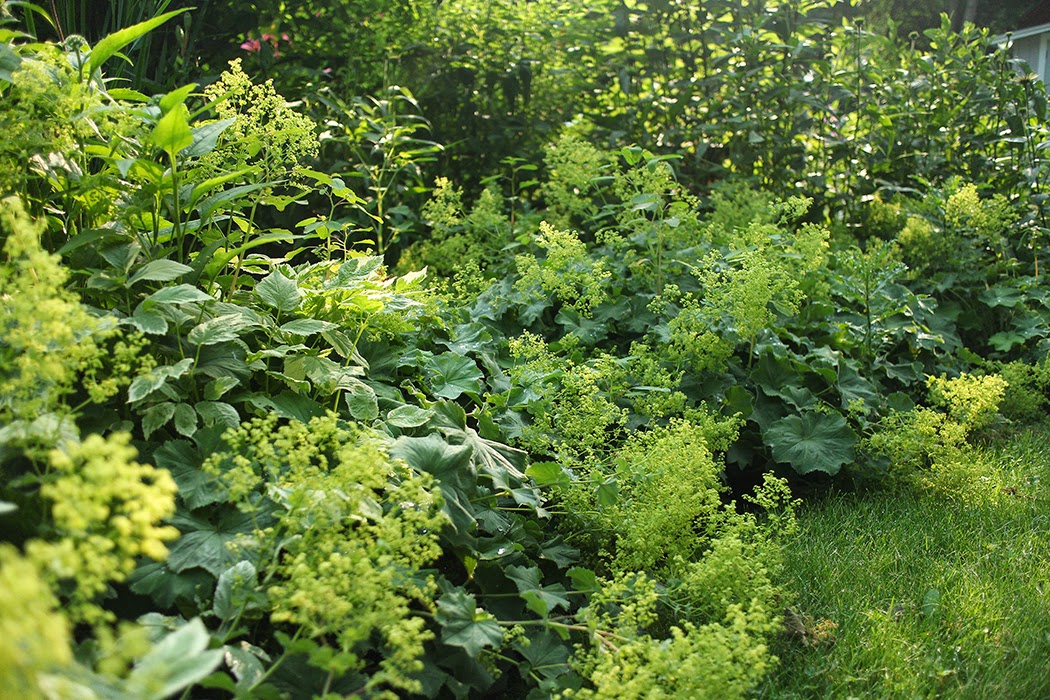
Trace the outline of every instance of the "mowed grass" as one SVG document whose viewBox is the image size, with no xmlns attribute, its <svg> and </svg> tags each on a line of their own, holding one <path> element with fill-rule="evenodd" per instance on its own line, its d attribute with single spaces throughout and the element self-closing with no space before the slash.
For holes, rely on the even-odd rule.
<svg viewBox="0 0 1050 700">
<path fill-rule="evenodd" d="M 1012 434 L 997 445 L 973 449 L 966 471 L 971 480 L 966 496 L 917 487 L 890 493 L 832 495 L 807 507 L 800 515 L 800 533 L 790 549 L 787 576 L 790 629 L 773 649 L 782 662 L 758 693 L 762 698 L 983 698 L 999 700 L 1038 700 L 1050 697 L 1050 425 Z"/>
</svg>

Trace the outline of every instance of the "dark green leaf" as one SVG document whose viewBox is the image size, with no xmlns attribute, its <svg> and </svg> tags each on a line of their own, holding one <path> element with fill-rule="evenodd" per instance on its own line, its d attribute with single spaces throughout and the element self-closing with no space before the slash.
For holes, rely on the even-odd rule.
<svg viewBox="0 0 1050 700">
<path fill-rule="evenodd" d="M 854 458 L 854 447 L 858 439 L 841 415 L 810 412 L 799 416 L 788 416 L 779 421 L 764 432 L 763 437 L 772 450 L 774 458 L 779 462 L 789 464 L 801 475 L 817 470 L 833 475 L 839 472 L 842 465 L 852 462 Z"/>
<path fill-rule="evenodd" d="M 435 617 L 442 627 L 441 640 L 451 646 L 461 647 L 472 657 L 476 657 L 485 647 L 497 647 L 503 640 L 503 631 L 493 616 L 477 607 L 475 597 L 460 589 L 455 589 L 443 595 L 437 602 L 438 609 Z"/>
<path fill-rule="evenodd" d="M 185 436 L 190 437 L 197 431 L 197 414 L 193 407 L 188 404 L 180 403 L 175 407 L 174 416 L 175 427 L 177 432 Z"/>
<path fill-rule="evenodd" d="M 227 428 L 236 428 L 241 422 L 240 416 L 237 410 L 231 405 L 225 402 L 213 401 L 201 401 L 196 403 L 194 407 L 206 426 L 218 425 Z"/>
<path fill-rule="evenodd" d="M 448 352 L 429 359 L 425 367 L 433 396 L 441 398 L 456 399 L 464 393 L 477 393 L 481 388 L 482 373 L 472 359 Z"/>
<path fill-rule="evenodd" d="M 184 535 L 171 546 L 167 564 L 174 572 L 181 572 L 193 568 L 202 568 L 217 578 L 228 568 L 243 558 L 243 554 L 235 553 L 229 545 L 255 530 L 257 523 L 253 515 L 234 511 L 228 511 L 219 517 L 218 522 L 214 524 L 206 520 L 181 516 L 172 521 L 175 525 L 184 531 Z M 263 527 L 262 523 L 258 523 L 258 527 Z"/>
<path fill-rule="evenodd" d="M 186 358 L 173 365 L 168 365 L 155 368 L 148 373 L 135 378 L 131 383 L 128 389 L 129 401 L 134 402 L 141 400 L 170 380 L 180 378 L 189 370 L 193 363 L 192 358 Z"/>
<path fill-rule="evenodd" d="M 300 336 L 309 336 L 338 328 L 337 324 L 317 319 L 297 319 L 281 325 L 279 330 L 284 333 L 288 333 Z"/>
<path fill-rule="evenodd" d="M 363 382 L 354 380 L 345 394 L 347 404 L 351 415 L 354 419 L 365 422 L 371 422 L 379 416 L 377 397 L 374 390 Z"/>
<path fill-rule="evenodd" d="M 215 301 L 213 298 L 199 289 L 189 284 L 181 284 L 170 287 L 166 287 L 150 295 L 146 300 L 161 304 L 181 304 L 195 302 Z"/>
<path fill-rule="evenodd" d="M 227 497 L 226 489 L 219 480 L 201 469 L 203 458 L 198 449 L 187 440 L 168 440 L 154 452 L 153 459 L 156 465 L 169 471 L 179 488 L 178 495 L 187 508 L 192 510 L 215 503 L 224 501 Z"/>
<path fill-rule="evenodd" d="M 434 416 L 434 412 L 429 409 L 425 409 L 411 405 L 402 405 L 391 410 L 387 415 L 386 422 L 393 426 L 400 428 L 413 428 L 423 426 Z"/>
<path fill-rule="evenodd" d="M 257 569 L 250 561 L 240 561 L 222 573 L 218 580 L 215 591 L 212 611 L 222 620 L 231 620 L 244 608 L 253 602 L 258 603 L 259 599 L 257 592 Z"/>
<path fill-rule="evenodd" d="M 265 304 L 281 313 L 293 311 L 297 308 L 301 300 L 301 294 L 295 281 L 290 279 L 277 269 L 260 281 L 254 288 L 254 294 Z"/>
<path fill-rule="evenodd" d="M 147 263 L 128 279 L 127 286 L 132 286 L 140 281 L 170 281 L 176 279 L 182 275 L 192 271 L 191 267 L 171 260 L 159 259 Z"/>
<path fill-rule="evenodd" d="M 191 570 L 181 573 L 175 573 L 163 563 L 151 562 L 136 569 L 129 578 L 130 589 L 136 594 L 150 597 L 161 609 L 170 609 L 178 601 L 192 602 L 208 594 L 211 590 L 214 578 L 202 570 Z"/>
</svg>

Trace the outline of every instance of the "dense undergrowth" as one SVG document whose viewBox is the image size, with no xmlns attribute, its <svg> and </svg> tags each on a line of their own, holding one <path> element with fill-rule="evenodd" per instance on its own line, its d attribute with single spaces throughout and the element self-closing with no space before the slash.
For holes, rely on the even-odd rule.
<svg viewBox="0 0 1050 700">
<path fill-rule="evenodd" d="M 633 7 L 578 48 L 579 65 L 601 86 L 569 101 L 554 75 L 575 60 L 550 46 L 527 63 L 546 77 L 500 93 L 527 111 L 526 129 L 505 109 L 482 130 L 477 89 L 417 97 L 404 86 L 352 98 L 312 83 L 310 46 L 282 84 L 299 102 L 245 72 L 265 57 L 260 44 L 208 81 L 150 94 L 147 80 L 129 86 L 106 76 L 152 29 L 193 16 L 176 10 L 95 41 L 37 42 L 10 16 L 0 28 L 0 231 L 0 470 L 4 543 L 0 551 L 0 694 L 15 697 L 398 697 L 723 698 L 748 696 L 776 668 L 785 633 L 785 548 L 798 533 L 796 495 L 856 486 L 972 498 L 992 476 L 968 459 L 972 441 L 1045 415 L 1050 299 L 1042 288 L 1044 97 L 978 30 L 930 30 L 931 53 L 825 21 L 791 3 L 750 3 L 738 14 L 671 5 Z M 582 33 L 600 20 L 591 14 L 547 25 L 555 2 L 503 7 L 485 20 Z M 464 30 L 460 5 L 411 31 L 433 32 L 435 46 Z M 469 120 L 432 124 L 424 116 L 444 99 L 469 102 Z M 667 42 L 661 64 L 654 37 L 688 20 L 704 25 L 698 35 Z M 478 129 L 475 140 L 438 145 L 460 127 Z M 504 60 L 496 43 L 480 60 Z"/>
</svg>

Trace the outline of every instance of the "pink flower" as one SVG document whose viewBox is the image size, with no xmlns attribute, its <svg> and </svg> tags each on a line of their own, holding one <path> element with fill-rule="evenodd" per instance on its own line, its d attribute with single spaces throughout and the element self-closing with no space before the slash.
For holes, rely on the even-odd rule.
<svg viewBox="0 0 1050 700">
<path fill-rule="evenodd" d="M 240 48 L 252 53 L 256 53 L 260 52 L 261 48 L 261 42 L 257 39 L 249 39 L 240 45 Z"/>
</svg>

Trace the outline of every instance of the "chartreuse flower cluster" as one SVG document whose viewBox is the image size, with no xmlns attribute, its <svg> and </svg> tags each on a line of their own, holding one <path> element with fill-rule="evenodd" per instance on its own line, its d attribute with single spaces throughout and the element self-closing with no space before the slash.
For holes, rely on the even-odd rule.
<svg viewBox="0 0 1050 700">
<path fill-rule="evenodd" d="M 271 80 L 257 86 L 243 71 L 240 59 L 235 59 L 217 82 L 207 87 L 204 93 L 219 120 L 232 119 L 233 123 L 223 132 L 219 145 L 201 160 L 218 171 L 229 171 L 238 167 L 259 166 L 263 182 L 270 182 L 293 174 L 295 169 L 318 155 L 319 143 L 312 120 L 294 111 L 276 91 Z"/>
<path fill-rule="evenodd" d="M 226 433 L 227 452 L 210 458 L 204 468 L 220 475 L 234 500 L 247 510 L 257 509 L 264 494 L 278 502 L 278 524 L 261 534 L 282 552 L 271 570 L 262 574 L 273 581 L 268 591 L 272 622 L 293 624 L 321 645 L 311 658 L 313 664 L 336 676 L 353 671 L 368 674 L 367 690 L 396 697 L 384 687 L 419 693 L 419 681 L 411 677 L 423 668 L 424 643 L 433 636 L 411 607 L 432 605 L 433 582 L 420 571 L 439 557 L 438 532 L 445 523 L 440 495 L 430 475 L 417 473 L 386 456 L 378 435 L 343 422 L 331 414 L 304 423 L 294 422 L 277 428 L 272 420 L 258 419 Z M 368 659 L 369 650 L 377 650 L 382 660 Z"/>
<path fill-rule="evenodd" d="M 72 391 L 80 369 L 94 361 L 100 353 L 95 340 L 100 324 L 64 286 L 68 276 L 57 256 L 45 252 L 39 243 L 44 224 L 31 221 L 18 198 L 11 197 L 0 201 L 0 230 L 7 235 L 3 250 L 5 259 L 0 267 L 0 410 L 0 416 L 10 420 L 30 420 L 57 409 L 61 398 Z"/>
<path fill-rule="evenodd" d="M 91 434 L 81 442 L 68 443 L 50 453 L 50 471 L 40 491 L 50 504 L 53 528 L 58 536 L 55 540 L 31 540 L 26 546 L 27 557 L 36 563 L 45 579 L 56 586 L 69 582 L 73 584 L 65 610 L 73 621 L 99 622 L 111 617 L 93 602 L 111 583 L 124 580 L 134 568 L 140 555 L 162 561 L 168 554 L 165 544 L 179 535 L 175 528 L 160 523 L 174 514 L 177 486 L 167 471 L 136 462 L 137 451 L 130 445 L 130 434 L 117 432 L 106 438 Z"/>
<path fill-rule="evenodd" d="M 725 449 L 735 437 L 738 423 L 697 412 L 691 420 L 674 419 L 668 425 L 629 438 L 616 456 L 612 472 L 597 466 L 586 480 L 581 477 L 561 487 L 561 496 L 574 521 L 570 538 L 604 554 L 604 568 L 612 576 L 579 617 L 591 630 L 591 644 L 580 648 L 570 663 L 590 683 L 584 689 L 562 695 L 566 698 L 743 698 L 774 661 L 766 642 L 777 629 L 778 580 L 783 539 L 795 533 L 794 503 L 786 482 L 769 475 L 750 499 L 764 514 L 738 513 L 733 503 L 724 503 L 717 452 Z M 594 488 L 594 483 L 615 484 L 613 497 Z"/>
<path fill-rule="evenodd" d="M 885 419 L 879 430 L 865 441 L 865 447 L 871 453 L 888 459 L 891 473 L 926 490 L 970 503 L 993 500 L 999 495 L 1001 474 L 995 468 L 967 456 L 966 446 L 970 435 L 994 424 L 999 418 L 998 408 L 1007 390 L 1007 382 L 999 375 L 978 376 L 965 373 L 951 379 L 944 376 L 927 378 L 930 407 L 918 407 L 909 412 L 893 413 Z"/>
<path fill-rule="evenodd" d="M 605 285 L 611 275 L 601 260 L 595 260 L 588 254 L 587 247 L 574 232 L 557 229 L 543 221 L 536 241 L 537 245 L 547 253 L 542 262 L 530 254 L 516 256 L 518 279 L 515 283 L 515 289 L 532 300 L 539 301 L 545 298 L 555 297 L 564 305 L 586 314 L 606 300 L 607 296 Z"/>
</svg>

